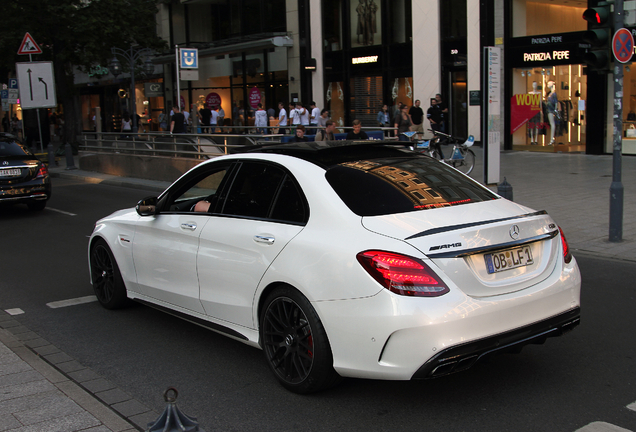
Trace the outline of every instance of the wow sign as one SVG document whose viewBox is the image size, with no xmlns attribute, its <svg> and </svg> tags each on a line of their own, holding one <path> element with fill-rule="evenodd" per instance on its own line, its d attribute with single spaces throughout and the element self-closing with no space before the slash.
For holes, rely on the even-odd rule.
<svg viewBox="0 0 636 432">
<path fill-rule="evenodd" d="M 511 133 L 516 132 L 519 128 L 525 124 L 541 110 L 541 102 L 542 100 L 540 92 L 539 94 L 520 94 L 514 95 L 511 99 Z"/>
</svg>

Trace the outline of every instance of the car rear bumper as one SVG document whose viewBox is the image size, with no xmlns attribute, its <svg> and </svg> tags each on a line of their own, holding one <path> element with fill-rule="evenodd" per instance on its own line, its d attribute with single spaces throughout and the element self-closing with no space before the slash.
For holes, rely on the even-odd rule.
<svg viewBox="0 0 636 432">
<path fill-rule="evenodd" d="M 543 344 L 547 338 L 559 336 L 571 330 L 580 323 L 580 307 L 551 318 L 517 329 L 446 349 L 438 353 L 429 360 L 413 375 L 412 379 L 434 378 L 465 370 L 472 366 L 479 360 L 488 355 L 499 352 L 517 352 L 524 346 L 530 344 Z"/>
<path fill-rule="evenodd" d="M 512 293 L 484 298 L 473 298 L 454 288 L 447 294 L 434 298 L 419 298 L 394 295 L 386 290 L 373 297 L 357 300 L 313 303 L 327 330 L 334 357 L 334 367 L 341 376 L 362 378 L 400 380 L 438 376 L 467 369 L 481 356 L 506 348 L 513 349 L 527 343 L 538 343 L 549 336 L 556 336 L 575 326 L 578 322 L 580 303 L 580 273 L 575 261 L 563 267 L 559 264 L 551 276 L 537 285 Z"/>
<path fill-rule="evenodd" d="M 36 180 L 32 181 L 27 184 L 23 184 L 12 186 L 4 186 L 0 187 L 0 203 L 5 203 L 9 204 L 14 203 L 44 200 L 48 200 L 50 198 L 52 189 L 50 181 L 48 178 L 45 180 Z"/>
</svg>

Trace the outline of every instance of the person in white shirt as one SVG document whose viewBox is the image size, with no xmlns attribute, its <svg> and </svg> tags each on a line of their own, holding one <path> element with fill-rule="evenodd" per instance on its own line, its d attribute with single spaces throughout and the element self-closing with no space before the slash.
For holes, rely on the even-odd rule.
<svg viewBox="0 0 636 432">
<path fill-rule="evenodd" d="M 289 106 L 289 118 L 291 121 L 291 125 L 294 126 L 300 125 L 301 123 L 300 111 L 297 108 L 298 104 L 294 104 L 292 101 Z"/>
<path fill-rule="evenodd" d="M 301 103 L 297 103 L 296 108 L 299 111 L 300 115 L 300 123 L 305 126 L 309 126 L 310 123 L 309 120 L 310 115 L 308 110 L 304 108 L 304 107 Z"/>
<path fill-rule="evenodd" d="M 216 127 L 218 123 L 218 120 L 219 116 L 217 111 L 213 109 L 212 111 L 211 109 L 210 124 L 210 129 L 209 127 L 210 132 L 208 133 L 215 133 L 216 131 Z"/>
<path fill-rule="evenodd" d="M 283 101 L 278 103 L 279 113 L 279 134 L 286 134 L 287 118 L 287 113 L 284 107 Z"/>
<path fill-rule="evenodd" d="M 310 105 L 311 109 L 310 120 L 310 124 L 313 128 L 309 130 L 309 134 L 311 134 L 315 135 L 317 130 L 316 128 L 318 124 L 318 121 L 320 117 L 321 111 L 316 105 L 316 104 L 313 100 Z"/>
</svg>

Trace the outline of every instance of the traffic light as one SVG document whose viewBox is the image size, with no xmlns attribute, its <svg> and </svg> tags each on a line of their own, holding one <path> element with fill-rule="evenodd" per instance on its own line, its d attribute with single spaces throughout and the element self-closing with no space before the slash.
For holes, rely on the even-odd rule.
<svg viewBox="0 0 636 432">
<path fill-rule="evenodd" d="M 601 72 L 608 72 L 611 68 L 610 62 L 612 58 L 611 51 L 611 42 L 613 30 L 612 2 L 601 2 L 595 7 L 586 9 L 583 14 L 583 18 L 588 22 L 588 29 L 583 36 L 583 41 L 591 45 L 583 58 L 589 69 Z"/>
</svg>

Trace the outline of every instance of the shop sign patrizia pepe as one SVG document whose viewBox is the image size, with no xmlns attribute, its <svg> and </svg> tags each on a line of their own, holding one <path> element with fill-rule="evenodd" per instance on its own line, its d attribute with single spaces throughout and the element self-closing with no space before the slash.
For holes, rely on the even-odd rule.
<svg viewBox="0 0 636 432">
<path fill-rule="evenodd" d="M 519 128 L 525 124 L 541 110 L 541 93 L 535 94 L 515 94 L 511 99 L 511 133 L 516 132 Z"/>
</svg>

